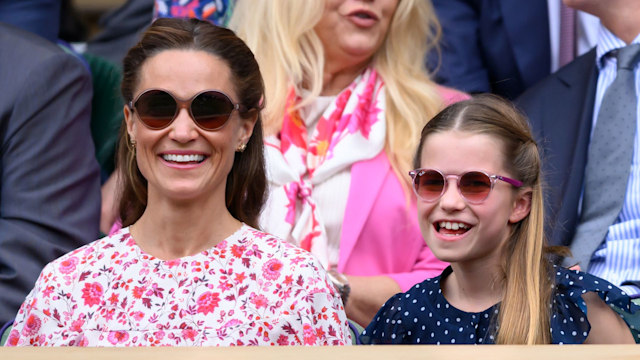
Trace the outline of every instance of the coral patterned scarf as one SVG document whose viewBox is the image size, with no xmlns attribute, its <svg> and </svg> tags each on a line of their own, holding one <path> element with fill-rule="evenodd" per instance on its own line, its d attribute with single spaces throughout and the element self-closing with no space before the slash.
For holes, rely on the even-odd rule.
<svg viewBox="0 0 640 360">
<path fill-rule="evenodd" d="M 311 195 L 315 186 L 339 172 L 351 167 L 353 163 L 375 157 L 384 147 L 386 127 L 384 120 L 385 101 L 384 94 L 384 84 L 375 70 L 369 68 L 342 91 L 323 113 L 314 131 L 309 135 L 305 124 L 295 106 L 300 100 L 293 90 L 289 93 L 281 131 L 278 136 L 272 136 L 265 139 L 268 174 L 271 187 L 268 208 L 262 216 L 262 225 L 267 231 L 283 238 L 313 253 L 328 270 L 327 238 L 326 232 Z"/>
</svg>

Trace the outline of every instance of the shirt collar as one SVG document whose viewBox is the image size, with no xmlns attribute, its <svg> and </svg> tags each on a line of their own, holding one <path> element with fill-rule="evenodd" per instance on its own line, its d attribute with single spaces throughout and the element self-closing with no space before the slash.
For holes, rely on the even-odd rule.
<svg viewBox="0 0 640 360">
<path fill-rule="evenodd" d="M 596 63 L 600 71 L 604 66 L 604 59 L 613 51 L 627 46 L 627 44 L 622 40 L 615 35 L 613 33 L 600 23 L 597 40 L 596 49 Z M 640 34 L 631 42 L 634 43 L 640 43 Z"/>
</svg>

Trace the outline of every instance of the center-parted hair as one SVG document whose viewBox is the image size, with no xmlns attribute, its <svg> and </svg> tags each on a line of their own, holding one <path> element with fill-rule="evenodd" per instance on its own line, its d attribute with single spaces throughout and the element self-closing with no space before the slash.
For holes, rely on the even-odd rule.
<svg viewBox="0 0 640 360">
<path fill-rule="evenodd" d="M 532 189 L 530 214 L 519 222 L 511 225 L 510 237 L 501 256 L 502 261 L 500 281 L 503 285 L 504 293 L 497 320 L 499 327 L 496 338 L 497 344 L 550 344 L 550 305 L 551 291 L 550 264 L 545 254 L 544 219 L 540 156 L 526 117 L 507 101 L 492 95 L 480 95 L 471 99 L 453 104 L 438 114 L 423 128 L 419 146 L 414 159 L 414 168 L 420 168 L 422 149 L 425 139 L 432 134 L 452 130 L 487 135 L 499 140 L 503 149 L 497 149 L 504 157 L 503 166 L 510 175 L 523 182 L 523 186 Z"/>
<path fill-rule="evenodd" d="M 261 111 L 264 97 L 264 86 L 259 67 L 251 51 L 242 40 L 235 35 L 233 31 L 196 19 L 184 19 L 165 18 L 156 20 L 144 34 L 140 42 L 130 49 L 123 61 L 123 77 L 121 89 L 126 104 L 132 100 L 140 79 L 141 68 L 148 59 L 161 52 L 168 50 L 197 50 L 204 51 L 223 60 L 231 70 L 232 82 L 240 102 L 248 110 L 239 114 L 242 118 L 247 119 L 257 115 L 257 121 L 244 152 L 236 152 L 233 166 L 227 178 L 225 198 L 227 208 L 235 218 L 249 225 L 257 228 L 259 215 L 265 200 L 266 188 L 266 180 L 264 159 Z M 119 214 L 124 226 L 129 226 L 139 219 L 147 206 L 147 182 L 137 166 L 134 149 L 131 145 L 124 121 L 120 131 L 117 159 L 120 173 L 121 191 L 119 198 Z"/>
</svg>

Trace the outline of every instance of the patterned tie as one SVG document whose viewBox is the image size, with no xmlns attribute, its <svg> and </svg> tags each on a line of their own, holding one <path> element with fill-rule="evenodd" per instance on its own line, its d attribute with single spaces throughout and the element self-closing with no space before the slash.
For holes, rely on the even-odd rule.
<svg viewBox="0 0 640 360">
<path fill-rule="evenodd" d="M 571 247 L 573 259 L 586 271 L 592 255 L 605 238 L 609 226 L 615 222 L 621 210 L 624 201 L 630 170 L 636 132 L 637 110 L 637 103 L 633 68 L 637 61 L 640 53 L 640 44 L 633 44 L 617 50 L 617 77 L 605 92 L 598 115 L 588 152 L 588 157 L 585 173 L 582 214 Z M 564 263 L 567 265 L 572 261 L 568 260 Z"/>
<path fill-rule="evenodd" d="M 576 14 L 574 9 L 567 6 L 560 2 L 561 9 L 560 14 L 559 55 L 559 67 L 562 67 L 574 59 L 576 46 L 575 27 Z"/>
</svg>

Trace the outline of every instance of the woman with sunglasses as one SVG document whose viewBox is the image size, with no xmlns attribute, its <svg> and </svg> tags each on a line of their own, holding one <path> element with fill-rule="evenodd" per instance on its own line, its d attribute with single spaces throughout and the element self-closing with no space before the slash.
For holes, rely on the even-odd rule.
<svg viewBox="0 0 640 360">
<path fill-rule="evenodd" d="M 626 323 L 609 306 L 616 306 L 624 316 L 639 310 L 622 291 L 606 281 L 588 274 L 552 265 L 546 252 L 543 230 L 543 204 L 539 153 L 525 118 L 507 102 L 494 96 L 481 96 L 455 104 L 441 112 L 424 127 L 414 164 L 417 169 L 411 172 L 414 190 L 418 198 L 418 216 L 424 239 L 438 258 L 451 264 L 440 276 L 421 282 L 405 293 L 396 295 L 389 299 L 360 337 L 366 344 L 518 344 L 633 343 L 634 339 Z"/>
<path fill-rule="evenodd" d="M 47 266 L 20 310 L 8 341 L 10 345 L 147 346 L 152 345 L 336 345 L 350 343 L 347 321 L 340 299 L 319 262 L 309 253 L 256 229 L 266 186 L 260 116 L 264 89 L 259 68 L 250 50 L 232 31 L 199 20 L 161 19 L 156 21 L 125 57 L 122 93 L 127 102 L 119 152 L 122 186 L 120 213 L 124 228 L 114 234 L 65 255 Z"/>
<path fill-rule="evenodd" d="M 388 297 L 400 291 L 405 291 L 424 278 L 438 275 L 446 265 L 435 258 L 422 239 L 415 216 L 415 199 L 403 174 L 409 171 L 419 129 L 446 104 L 467 96 L 458 92 L 438 86 L 429 77 L 421 60 L 438 37 L 438 24 L 430 2 L 422 0 L 304 0 L 279 0 L 275 1 L 237 1 L 230 24 L 253 50 L 265 75 L 267 102 L 265 110 L 265 139 L 269 186 L 269 197 L 260 221 L 266 230 L 312 252 L 333 275 L 336 286 L 341 290 L 349 318 L 365 326 Z"/>
</svg>

